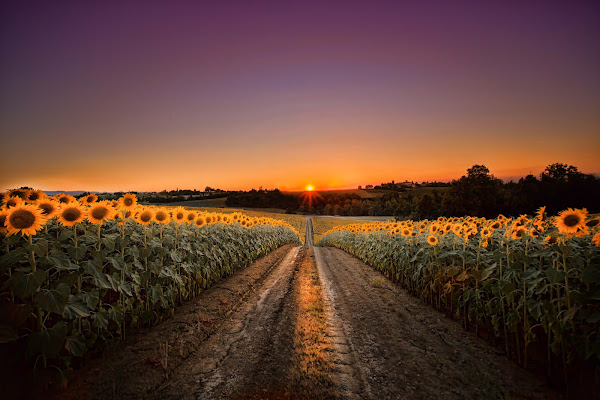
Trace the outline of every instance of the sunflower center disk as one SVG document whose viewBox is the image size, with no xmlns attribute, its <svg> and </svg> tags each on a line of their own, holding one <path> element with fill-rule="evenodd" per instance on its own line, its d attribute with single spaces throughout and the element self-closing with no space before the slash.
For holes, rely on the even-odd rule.
<svg viewBox="0 0 600 400">
<path fill-rule="evenodd" d="M 71 222 L 75 221 L 80 218 L 81 213 L 78 209 L 74 208 L 68 208 L 63 211 L 62 216 L 66 221 Z"/>
<path fill-rule="evenodd" d="M 580 223 L 580 219 L 579 216 L 575 215 L 568 215 L 564 220 L 564 224 L 569 227 L 573 227 L 578 225 Z"/>
<path fill-rule="evenodd" d="M 92 217 L 98 220 L 105 219 L 108 214 L 108 209 L 102 207 L 98 207 L 92 210 Z"/>
<path fill-rule="evenodd" d="M 16 229 L 26 229 L 34 225 L 36 219 L 34 214 L 29 211 L 25 210 L 18 210 L 11 214 L 10 218 L 10 222 L 12 226 Z"/>
</svg>

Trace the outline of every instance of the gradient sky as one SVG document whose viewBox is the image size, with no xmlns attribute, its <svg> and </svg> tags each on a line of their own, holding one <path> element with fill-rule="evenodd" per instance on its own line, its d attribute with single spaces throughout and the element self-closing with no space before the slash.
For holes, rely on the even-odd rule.
<svg viewBox="0 0 600 400">
<path fill-rule="evenodd" d="M 182 2 L 84 1 L 4 2 L 0 10 L 0 130 L 1 134 L 0 190 L 24 185 L 49 190 L 155 190 L 211 186 L 227 189 L 269 188 L 300 189 L 311 183 L 319 189 L 349 187 L 392 180 L 447 180 L 460 177 L 472 164 L 483 163 L 499 178 L 539 173 L 552 162 L 570 163 L 589 173 L 600 173 L 600 1 L 519 1 L 481 2 L 301 1 Z"/>
</svg>

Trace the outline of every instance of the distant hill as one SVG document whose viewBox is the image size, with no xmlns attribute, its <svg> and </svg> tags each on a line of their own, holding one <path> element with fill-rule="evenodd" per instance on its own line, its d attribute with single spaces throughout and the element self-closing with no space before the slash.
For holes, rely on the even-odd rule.
<svg viewBox="0 0 600 400">
<path fill-rule="evenodd" d="M 74 196 L 78 196 L 82 194 L 87 192 L 91 193 L 95 193 L 97 194 L 101 192 L 91 191 L 44 191 L 47 195 L 52 196 L 57 195 L 55 194 L 63 193 Z"/>
</svg>

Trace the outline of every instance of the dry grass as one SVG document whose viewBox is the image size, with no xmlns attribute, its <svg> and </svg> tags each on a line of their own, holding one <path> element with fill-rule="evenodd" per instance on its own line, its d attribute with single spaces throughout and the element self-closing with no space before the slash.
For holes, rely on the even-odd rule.
<svg viewBox="0 0 600 400">
<path fill-rule="evenodd" d="M 294 339 L 295 359 L 294 365 L 298 366 L 294 370 L 296 384 L 301 388 L 301 392 L 309 394 L 311 398 L 318 398 L 323 399 L 334 398 L 334 384 L 330 375 L 334 367 L 332 356 L 332 343 L 327 331 L 326 317 L 322 292 L 312 249 L 308 250 L 298 273 L 298 279 L 300 286 L 298 300 L 298 317 Z"/>
</svg>

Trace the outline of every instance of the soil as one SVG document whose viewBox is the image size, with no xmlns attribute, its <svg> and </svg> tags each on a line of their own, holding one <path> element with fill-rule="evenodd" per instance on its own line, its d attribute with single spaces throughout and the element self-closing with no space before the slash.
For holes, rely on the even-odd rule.
<svg viewBox="0 0 600 400">
<path fill-rule="evenodd" d="M 561 396 L 549 388 L 544 381 L 505 359 L 483 340 L 463 330 L 459 323 L 432 309 L 363 263 L 338 249 L 313 247 L 308 237 L 306 247 L 284 246 L 216 285 L 176 311 L 174 317 L 128 340 L 116 349 L 88 363 L 66 390 L 55 394 L 55 398 L 68 399 L 400 399 L 557 399 Z M 311 232 L 309 220 L 306 232 Z"/>
</svg>

